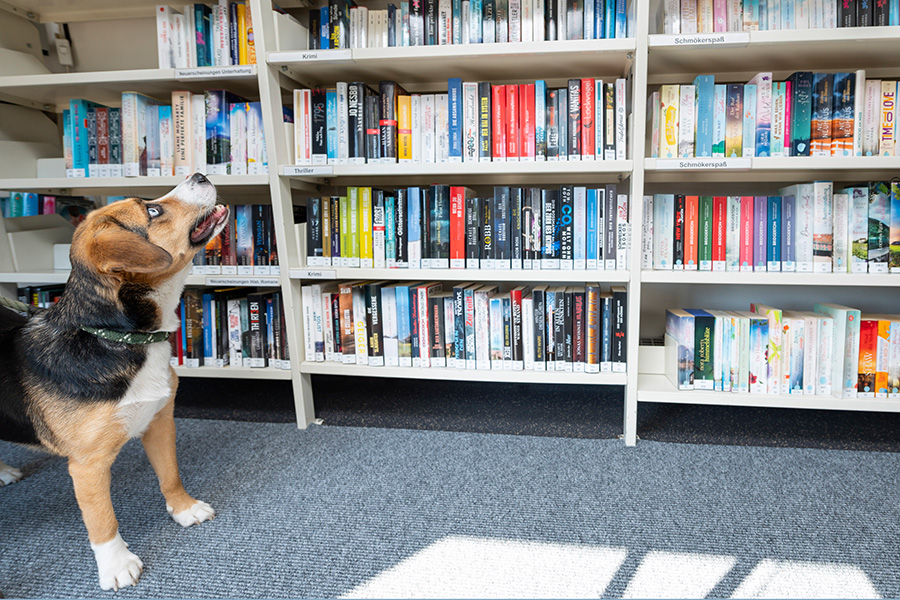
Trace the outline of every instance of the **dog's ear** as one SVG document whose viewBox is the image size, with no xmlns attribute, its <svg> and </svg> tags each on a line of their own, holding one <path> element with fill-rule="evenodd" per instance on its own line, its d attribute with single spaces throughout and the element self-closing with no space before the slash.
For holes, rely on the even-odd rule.
<svg viewBox="0 0 900 600">
<path fill-rule="evenodd" d="M 89 261 L 101 272 L 110 273 L 126 272 L 133 273 L 151 273 L 164 270 L 172 264 L 173 258 L 165 249 L 152 243 L 144 237 L 118 224 L 108 224 L 95 233 L 86 246 Z"/>
</svg>

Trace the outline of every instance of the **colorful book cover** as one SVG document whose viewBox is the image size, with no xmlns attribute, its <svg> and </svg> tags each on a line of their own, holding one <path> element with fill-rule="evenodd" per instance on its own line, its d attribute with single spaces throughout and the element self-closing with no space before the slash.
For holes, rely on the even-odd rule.
<svg viewBox="0 0 900 600">
<path fill-rule="evenodd" d="M 891 273 L 900 273 L 900 180 L 895 179 L 890 182 L 890 215 L 891 213 L 889 240 L 889 264 Z M 900 336 L 900 330 L 897 335 Z"/>
<path fill-rule="evenodd" d="M 205 94 L 206 114 L 206 162 L 207 174 L 228 174 L 228 165 L 230 158 L 231 129 L 229 104 L 242 102 L 242 99 L 224 90 L 206 90 Z"/>
<path fill-rule="evenodd" d="M 785 145 L 784 141 L 786 110 L 786 104 L 788 100 L 786 93 L 786 82 L 775 82 L 773 86 L 772 107 L 771 135 L 770 140 L 770 156 L 785 156 Z"/>
<path fill-rule="evenodd" d="M 878 317 L 878 322 L 876 347 L 875 391 L 876 398 L 888 398 L 888 376 L 890 359 L 892 323 L 890 317 L 883 315 Z"/>
<path fill-rule="evenodd" d="M 754 260 L 754 237 L 755 227 L 754 196 L 742 196 L 740 199 L 740 242 L 739 263 L 740 271 L 745 272 L 753 272 L 755 263 Z"/>
<path fill-rule="evenodd" d="M 769 321 L 764 316 L 741 312 L 740 314 L 748 316 L 750 333 L 749 342 L 749 393 L 754 394 L 770 394 L 767 355 L 769 344 Z"/>
<path fill-rule="evenodd" d="M 813 238 L 813 272 L 831 272 L 833 261 L 833 182 L 818 181 L 813 183 L 814 205 Z"/>
<path fill-rule="evenodd" d="M 793 194 L 796 199 L 795 255 L 798 272 L 814 272 L 814 243 L 813 236 L 814 232 L 815 206 L 814 186 L 810 184 L 800 184 L 795 186 L 790 186 L 782 191 L 783 196 Z"/>
<path fill-rule="evenodd" d="M 832 383 L 832 395 L 839 398 L 857 398 L 860 339 L 860 321 L 861 315 L 859 310 L 835 304 L 825 304 L 815 303 L 814 312 L 827 315 L 833 319 L 834 325 L 832 341 L 832 359 L 831 363 Z"/>
<path fill-rule="evenodd" d="M 678 309 L 668 309 L 666 313 L 666 336 L 665 340 L 666 348 L 666 376 L 678 390 L 694 390 L 694 367 L 695 353 L 694 316 L 686 311 Z"/>
<path fill-rule="evenodd" d="M 678 152 L 678 156 L 682 158 L 694 158 L 694 151 L 695 114 L 696 96 L 696 87 L 693 85 L 680 85 L 680 92 L 679 123 Z"/>
<path fill-rule="evenodd" d="M 833 77 L 833 87 L 831 140 L 830 155 L 835 156 L 850 156 L 854 154 L 853 147 L 854 143 L 855 127 L 854 117 L 855 113 L 855 95 L 856 77 L 854 73 L 835 73 Z"/>
<path fill-rule="evenodd" d="M 661 114 L 659 158 L 674 158 L 678 157 L 680 92 L 678 85 L 663 85 L 661 89 Z"/>
<path fill-rule="evenodd" d="M 869 187 L 868 226 L 868 246 L 867 261 L 869 273 L 889 273 L 890 230 L 891 212 L 891 191 L 888 184 L 884 182 L 870 182 Z"/>
<path fill-rule="evenodd" d="M 796 272 L 795 240 L 796 232 L 796 198 L 792 195 L 787 195 L 782 197 L 782 217 L 781 240 L 781 270 L 785 272 Z"/>
<path fill-rule="evenodd" d="M 779 393 L 780 388 L 782 365 L 782 355 L 784 351 L 783 342 L 782 311 L 774 307 L 753 303 L 750 310 L 766 317 L 769 323 L 769 338 L 766 358 L 768 365 L 768 385 L 769 393 Z"/>
<path fill-rule="evenodd" d="M 882 95 L 881 80 L 865 80 L 864 113 L 862 143 L 861 151 L 863 156 L 875 156 L 879 154 L 879 149 L 880 129 L 882 120 L 881 103 Z"/>
<path fill-rule="evenodd" d="M 831 156 L 833 119 L 832 110 L 835 95 L 833 89 L 834 75 L 830 73 L 815 73 L 813 77 L 812 100 L 810 156 Z"/>
<path fill-rule="evenodd" d="M 448 158 L 449 162 L 462 162 L 463 109 L 462 94 L 462 80 L 459 78 L 449 78 L 448 83 L 449 141 L 449 149 Z"/>
<path fill-rule="evenodd" d="M 880 114 L 880 122 L 878 139 L 878 154 L 881 156 L 895 156 L 895 146 L 897 142 L 896 128 L 897 106 L 897 81 L 882 80 L 881 85 Z"/>
<path fill-rule="evenodd" d="M 721 196 L 715 196 L 713 200 L 712 264 L 712 271 L 726 271 L 727 222 L 727 197 Z"/>
<path fill-rule="evenodd" d="M 842 190 L 850 196 L 848 211 L 848 233 L 850 248 L 850 272 L 855 273 L 868 273 L 868 244 L 869 230 L 868 215 L 869 193 L 868 187 L 854 187 Z"/>
<path fill-rule="evenodd" d="M 726 126 L 727 120 L 726 116 L 727 96 L 727 86 L 723 84 L 715 84 L 714 89 L 713 120 L 712 147 L 712 157 L 725 157 Z"/>
<path fill-rule="evenodd" d="M 675 206 L 673 236 L 673 270 L 684 270 L 684 250 L 685 228 L 685 196 L 680 194 L 675 194 Z"/>
<path fill-rule="evenodd" d="M 810 156 L 810 147 L 813 89 L 813 72 L 795 72 L 787 79 L 792 83 L 791 100 L 791 156 Z"/>
<path fill-rule="evenodd" d="M 781 271 L 781 255 L 783 218 L 782 213 L 782 198 L 778 196 L 770 196 L 768 199 L 768 222 L 767 245 L 767 271 L 772 272 L 777 272 Z"/>
<path fill-rule="evenodd" d="M 326 144 L 327 160 L 328 164 L 336 164 L 338 159 L 339 137 L 339 120 L 337 94 L 337 87 L 330 87 L 325 90 L 326 105 Z"/>
<path fill-rule="evenodd" d="M 757 109 L 757 86 L 754 84 L 744 84 L 742 132 L 742 157 L 752 157 L 756 156 L 756 131 Z"/>
<path fill-rule="evenodd" d="M 685 196 L 685 203 L 684 234 L 684 269 L 697 271 L 699 267 L 698 257 L 699 237 L 699 196 Z"/>
<path fill-rule="evenodd" d="M 742 135 L 743 129 L 743 85 L 739 84 L 727 84 L 726 115 L 725 158 L 741 157 L 743 153 Z"/>
<path fill-rule="evenodd" d="M 850 196 L 845 193 L 835 193 L 833 196 L 833 272 L 842 273 L 848 273 L 850 261 L 849 224 L 849 208 Z"/>
<path fill-rule="evenodd" d="M 757 94 L 756 101 L 755 136 L 755 156 L 764 157 L 770 156 L 771 152 L 772 114 L 772 91 L 773 85 L 771 72 L 764 72 L 756 75 L 748 83 L 756 86 Z"/>
<path fill-rule="evenodd" d="M 698 262 L 700 271 L 711 271 L 713 267 L 712 263 L 713 259 L 713 239 L 714 217 L 714 200 L 712 196 L 699 196 L 698 223 L 699 240 L 698 247 Z"/>
<path fill-rule="evenodd" d="M 762 272 L 766 271 L 768 228 L 768 197 L 764 196 L 758 196 L 754 198 L 754 226 L 753 249 L 754 271 Z"/>
<path fill-rule="evenodd" d="M 685 311 L 694 317 L 694 390 L 713 390 L 715 381 L 714 366 L 715 317 L 707 311 L 694 309 L 689 309 Z"/>
<path fill-rule="evenodd" d="M 653 204 L 654 215 L 653 220 L 653 234 L 654 238 L 653 251 L 653 261 L 654 269 L 663 270 L 672 270 L 674 256 L 672 243 L 674 232 L 674 194 L 655 194 Z"/>
<path fill-rule="evenodd" d="M 874 398 L 876 391 L 876 373 L 878 342 L 878 320 L 867 315 L 861 315 L 860 322 L 859 348 L 858 371 L 857 397 L 864 398 Z"/>
</svg>

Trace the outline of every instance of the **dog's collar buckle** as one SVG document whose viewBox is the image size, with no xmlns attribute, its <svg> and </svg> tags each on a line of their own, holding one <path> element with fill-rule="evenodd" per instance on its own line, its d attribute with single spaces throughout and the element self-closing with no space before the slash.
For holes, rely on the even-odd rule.
<svg viewBox="0 0 900 600">
<path fill-rule="evenodd" d="M 81 326 L 82 330 L 101 338 L 110 341 L 135 345 L 143 345 L 166 341 L 173 332 L 167 332 L 163 331 L 150 333 L 138 332 L 122 332 L 105 329 L 86 326 Z"/>
</svg>

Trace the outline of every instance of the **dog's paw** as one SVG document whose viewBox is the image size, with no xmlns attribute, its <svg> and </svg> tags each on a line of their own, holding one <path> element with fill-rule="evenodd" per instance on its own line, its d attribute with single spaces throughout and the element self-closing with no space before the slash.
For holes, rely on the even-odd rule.
<svg viewBox="0 0 900 600">
<path fill-rule="evenodd" d="M 167 505 L 167 511 L 175 521 L 184 527 L 200 524 L 205 521 L 215 518 L 215 510 L 207 503 L 201 501 L 197 501 L 189 508 L 175 514 L 173 507 Z"/>
<path fill-rule="evenodd" d="M 118 533 L 116 537 L 106 543 L 97 545 L 91 544 L 97 564 L 100 587 L 104 590 L 113 590 L 136 585 L 141 575 L 143 568 L 143 564 L 140 558 L 128 550 L 127 545 Z"/>
<path fill-rule="evenodd" d="M 22 472 L 1 462 L 0 463 L 0 486 L 2 486 L 19 481 L 23 476 Z"/>
</svg>

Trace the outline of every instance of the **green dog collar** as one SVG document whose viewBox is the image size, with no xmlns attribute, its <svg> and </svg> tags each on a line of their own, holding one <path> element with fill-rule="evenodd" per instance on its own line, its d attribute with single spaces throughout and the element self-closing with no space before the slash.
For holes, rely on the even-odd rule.
<svg viewBox="0 0 900 600">
<path fill-rule="evenodd" d="M 82 330 L 101 338 L 110 341 L 136 345 L 143 345 L 166 341 L 173 332 L 155 332 L 151 333 L 133 332 L 121 332 L 100 328 L 96 328 L 85 326 L 81 326 Z"/>
</svg>

